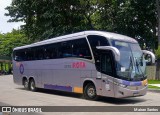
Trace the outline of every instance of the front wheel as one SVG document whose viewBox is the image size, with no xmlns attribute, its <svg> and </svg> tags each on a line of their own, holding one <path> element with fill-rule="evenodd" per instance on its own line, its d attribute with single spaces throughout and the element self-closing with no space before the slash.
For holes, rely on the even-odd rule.
<svg viewBox="0 0 160 115">
<path fill-rule="evenodd" d="M 84 89 L 84 97 L 87 99 L 92 100 L 96 100 L 98 96 L 97 97 L 96 90 L 95 86 L 91 83 L 90 83 L 86 85 Z"/>
<path fill-rule="evenodd" d="M 32 78 L 29 83 L 29 89 L 32 91 L 36 91 L 37 90 L 35 82 Z"/>
</svg>

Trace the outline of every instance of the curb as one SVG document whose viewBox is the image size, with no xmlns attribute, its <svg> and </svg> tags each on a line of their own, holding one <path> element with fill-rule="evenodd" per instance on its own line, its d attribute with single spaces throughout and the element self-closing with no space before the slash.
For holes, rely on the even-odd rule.
<svg viewBox="0 0 160 115">
<path fill-rule="evenodd" d="M 160 93 L 160 90 L 154 89 L 148 89 L 149 92 Z"/>
</svg>

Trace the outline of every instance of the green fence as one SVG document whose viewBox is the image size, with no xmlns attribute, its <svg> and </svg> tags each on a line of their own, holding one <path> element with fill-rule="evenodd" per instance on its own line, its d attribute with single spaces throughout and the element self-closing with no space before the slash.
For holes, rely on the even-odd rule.
<svg viewBox="0 0 160 115">
<path fill-rule="evenodd" d="M 3 74 L 11 73 L 12 69 L 11 62 L 11 57 L 4 56 L 0 56 L 0 75 Z"/>
<path fill-rule="evenodd" d="M 11 57 L 4 56 L 0 56 L 0 60 L 6 60 L 11 61 Z"/>
</svg>

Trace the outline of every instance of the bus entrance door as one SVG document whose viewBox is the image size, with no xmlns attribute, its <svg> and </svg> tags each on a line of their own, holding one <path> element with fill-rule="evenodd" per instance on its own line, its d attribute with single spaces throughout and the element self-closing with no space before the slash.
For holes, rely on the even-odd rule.
<svg viewBox="0 0 160 115">
<path fill-rule="evenodd" d="M 101 73 L 102 83 L 101 81 L 102 85 L 102 95 L 105 96 L 112 97 L 114 96 L 114 92 L 113 79 L 114 81 L 113 72 L 113 56 L 111 52 L 105 52 L 107 51 L 103 52 L 102 52 L 100 56 Z"/>
</svg>

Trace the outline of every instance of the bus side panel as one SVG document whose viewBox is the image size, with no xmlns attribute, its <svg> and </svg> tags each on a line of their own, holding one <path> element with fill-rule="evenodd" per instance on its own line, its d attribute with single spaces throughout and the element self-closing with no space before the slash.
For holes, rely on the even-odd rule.
<svg viewBox="0 0 160 115">
<path fill-rule="evenodd" d="M 34 76 L 36 84 L 36 87 L 43 88 L 44 88 L 44 84 L 49 83 L 47 84 L 52 84 L 53 82 L 53 74 L 52 65 L 52 61 L 50 60 L 37 60 L 39 61 L 35 61 L 35 65 L 37 66 L 31 65 L 34 67 L 33 70 L 34 72 L 35 70 L 36 74 Z"/>
<path fill-rule="evenodd" d="M 93 69 L 92 74 L 93 80 L 95 83 L 96 91 L 97 95 L 102 95 L 102 85 L 101 74 L 95 69 L 97 68 Z M 99 77 L 101 79 L 96 79 Z M 94 63 L 93 66 L 95 66 Z"/>
<path fill-rule="evenodd" d="M 91 78 L 92 76 L 92 70 L 93 68 L 96 69 L 92 66 L 95 65 L 90 62 L 84 61 L 83 60 L 67 58 L 68 59 L 60 59 L 50 60 L 50 65 L 48 65 L 42 69 L 49 67 L 49 68 L 47 69 L 52 68 L 53 74 L 53 82 L 51 78 L 51 77 L 45 75 L 49 75 L 51 72 L 52 71 L 47 71 L 46 73 L 46 70 L 42 71 L 43 73 L 43 77 L 42 81 L 44 86 L 44 88 L 49 89 L 61 90 L 71 92 L 79 93 L 83 93 L 83 82 L 85 78 Z M 48 62 L 44 63 L 47 64 L 47 63 Z M 49 80 L 51 81 L 48 81 Z"/>
<path fill-rule="evenodd" d="M 33 70 L 35 71 L 35 75 L 34 78 L 36 85 L 37 88 L 43 88 L 42 81 L 42 71 L 37 69 Z"/>
<path fill-rule="evenodd" d="M 114 78 L 112 76 L 106 75 L 102 73 L 101 76 L 102 74 L 102 95 L 105 96 L 110 97 L 114 97 Z"/>
<path fill-rule="evenodd" d="M 41 76 L 42 72 L 41 70 L 42 70 L 41 64 L 42 65 L 39 60 L 37 61 L 27 61 L 23 63 L 24 69 L 24 73 L 22 74 L 26 76 L 28 80 L 31 78 L 33 78 L 36 84 L 37 89 L 38 88 L 42 88 L 41 82 L 42 78 L 41 80 L 42 74 Z"/>
<path fill-rule="evenodd" d="M 82 94 L 84 89 L 84 87 L 83 86 L 86 81 L 88 82 L 88 81 L 92 82 L 95 86 L 97 93 L 97 95 L 101 95 L 101 80 L 96 79 L 97 77 L 97 71 L 95 67 L 95 64 L 93 62 L 83 61 L 81 61 L 85 63 L 85 67 L 83 69 L 83 67 L 80 69 L 81 73 L 80 83 L 79 87 L 83 88 L 82 89 Z M 78 61 L 77 59 L 76 61 Z"/>
<path fill-rule="evenodd" d="M 75 91 L 74 90 L 74 86 L 79 86 L 80 82 L 80 72 L 81 71 L 72 69 L 72 59 L 58 59 L 60 60 L 56 60 L 60 63 L 54 67 L 54 85 L 56 85 L 56 87 L 54 87 L 58 90 L 61 90 L 71 92 Z"/>
<path fill-rule="evenodd" d="M 98 89 L 97 90 L 97 94 L 101 94 L 101 91 L 99 91 L 101 88 L 101 84 L 99 80 L 97 82 L 96 76 L 97 78 L 97 72 L 93 63 L 80 59 L 76 59 L 66 58 L 64 59 L 57 59 L 30 61 L 19 63 L 18 61 L 19 66 L 17 67 L 13 67 L 15 68 L 14 75 L 17 82 L 17 83 L 22 84 L 22 77 L 25 76 L 26 76 L 28 80 L 31 77 L 33 77 L 35 81 L 36 85 L 36 87 L 48 89 L 61 90 L 71 92 L 79 93 L 83 93 L 83 84 L 86 79 L 93 81 L 97 89 L 98 86 L 100 88 Z M 21 64 L 23 65 L 22 71 L 23 70 L 23 74 L 20 74 L 19 69 Z M 17 65 L 15 64 L 14 64 L 15 66 Z"/>
<path fill-rule="evenodd" d="M 42 70 L 41 71 L 42 75 L 41 73 L 42 79 L 41 77 L 42 81 L 42 87 L 44 87 L 44 84 L 53 84 L 54 82 L 53 70 L 51 69 L 45 69 L 45 68 Z M 49 64 L 49 66 L 50 66 L 50 65 Z"/>
</svg>

